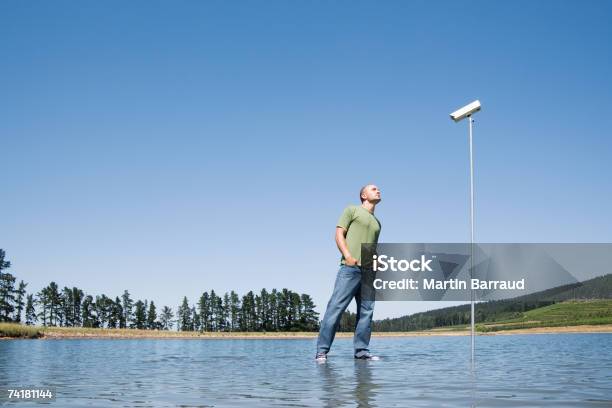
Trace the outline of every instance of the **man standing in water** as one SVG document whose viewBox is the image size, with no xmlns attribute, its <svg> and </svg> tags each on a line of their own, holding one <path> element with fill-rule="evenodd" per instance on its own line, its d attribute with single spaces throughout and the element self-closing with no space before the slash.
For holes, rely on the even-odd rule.
<svg viewBox="0 0 612 408">
<path fill-rule="evenodd" d="M 361 205 L 347 207 L 342 214 L 337 224 L 335 237 L 336 243 L 342 255 L 340 268 L 337 275 L 333 292 L 327 306 L 321 326 L 317 344 L 317 351 L 315 359 L 320 362 L 325 362 L 342 316 L 354 296 L 357 305 L 355 335 L 354 333 L 354 357 L 358 359 L 373 360 L 379 359 L 370 354 L 368 347 L 371 334 L 371 323 L 373 315 L 374 301 L 361 299 L 361 243 L 377 243 L 381 227 L 380 223 L 374 215 L 375 206 L 381 201 L 381 193 L 377 186 L 370 184 L 363 187 L 360 191 Z"/>
</svg>

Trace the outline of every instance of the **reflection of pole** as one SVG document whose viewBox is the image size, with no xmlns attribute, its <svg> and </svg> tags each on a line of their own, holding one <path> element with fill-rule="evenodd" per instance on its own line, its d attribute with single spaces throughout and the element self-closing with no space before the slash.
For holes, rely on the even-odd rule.
<svg viewBox="0 0 612 408">
<path fill-rule="evenodd" d="M 471 116 L 468 116 L 469 130 L 469 144 L 470 166 L 470 221 L 471 231 L 470 254 L 470 279 L 473 279 L 474 257 L 474 253 L 473 249 L 474 243 L 474 199 L 473 176 L 473 159 L 472 136 L 472 128 L 473 120 Z M 472 369 L 474 368 L 475 346 L 475 323 L 474 290 L 471 288 L 471 365 Z"/>
</svg>

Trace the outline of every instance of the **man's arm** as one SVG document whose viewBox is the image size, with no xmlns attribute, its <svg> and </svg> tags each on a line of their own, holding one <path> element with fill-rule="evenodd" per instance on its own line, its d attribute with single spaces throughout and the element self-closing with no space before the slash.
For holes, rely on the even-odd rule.
<svg viewBox="0 0 612 408">
<path fill-rule="evenodd" d="M 349 266 L 353 266 L 357 264 L 357 259 L 352 256 L 348 249 L 345 237 L 347 232 L 345 228 L 338 226 L 336 229 L 335 239 L 338 248 L 344 257 L 345 261 L 345 264 Z"/>
</svg>

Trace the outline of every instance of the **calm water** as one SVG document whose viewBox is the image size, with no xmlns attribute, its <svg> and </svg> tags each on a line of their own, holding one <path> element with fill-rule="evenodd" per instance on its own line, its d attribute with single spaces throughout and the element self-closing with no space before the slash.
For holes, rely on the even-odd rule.
<svg viewBox="0 0 612 408">
<path fill-rule="evenodd" d="M 314 363 L 315 340 L 18 340 L 0 341 L 0 384 L 12 386 L 56 386 L 58 398 L 52 405 L 72 407 L 81 406 L 152 406 L 239 406 L 272 407 L 278 406 L 373 407 L 527 407 L 612 407 L 612 334 L 545 335 L 486 336 L 477 338 L 477 370 L 473 379 L 469 373 L 469 337 L 397 338 L 372 338 L 372 350 L 382 357 L 381 361 L 355 361 L 352 357 L 351 340 L 338 339 L 326 364 Z M 37 404 L 19 401 L 15 406 L 24 407 Z"/>
</svg>

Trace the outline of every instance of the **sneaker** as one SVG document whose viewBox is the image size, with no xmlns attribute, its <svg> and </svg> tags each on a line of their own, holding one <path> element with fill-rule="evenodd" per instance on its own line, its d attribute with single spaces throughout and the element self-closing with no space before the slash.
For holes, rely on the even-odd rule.
<svg viewBox="0 0 612 408">
<path fill-rule="evenodd" d="M 380 357 L 376 356 L 373 355 L 368 352 L 359 356 L 355 356 L 355 359 L 366 360 L 375 361 L 380 360 Z"/>
<path fill-rule="evenodd" d="M 327 359 L 327 355 L 324 353 L 317 353 L 315 357 L 315 360 L 318 362 L 326 362 Z"/>
</svg>

